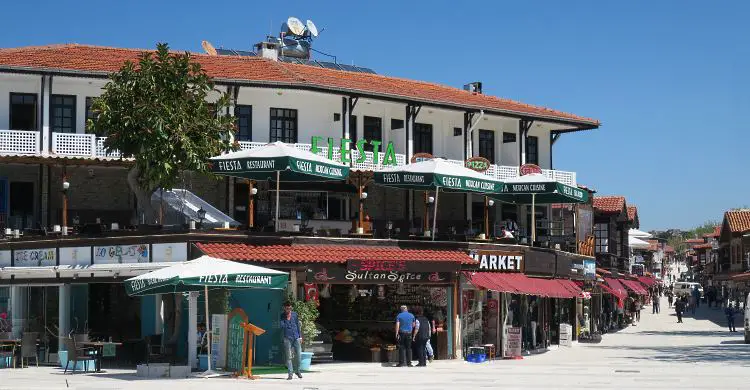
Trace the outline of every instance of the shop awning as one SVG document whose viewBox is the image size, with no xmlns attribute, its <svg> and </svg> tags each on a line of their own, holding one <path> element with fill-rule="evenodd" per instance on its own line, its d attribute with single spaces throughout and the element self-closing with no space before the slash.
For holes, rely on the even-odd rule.
<svg viewBox="0 0 750 390">
<path fill-rule="evenodd" d="M 648 287 L 651 287 L 657 284 L 657 280 L 655 278 L 646 276 L 639 276 L 638 278 L 641 283 Z"/>
<path fill-rule="evenodd" d="M 555 298 L 574 298 L 580 295 L 581 290 L 571 282 L 570 284 L 564 284 L 558 279 L 552 279 L 534 278 L 518 273 L 498 273 L 482 272 L 476 273 L 464 272 L 464 275 L 469 279 L 471 283 L 477 287 L 500 292 Z"/>
<path fill-rule="evenodd" d="M 619 281 L 626 287 L 626 288 L 630 290 L 634 293 L 640 295 L 648 295 L 648 291 L 642 286 L 638 282 L 631 280 L 623 279 Z"/>
<path fill-rule="evenodd" d="M 627 291 L 623 285 L 621 284 L 619 280 L 609 277 L 604 277 L 605 284 L 601 284 L 602 288 L 609 293 L 616 296 L 621 299 L 627 298 Z"/>
<path fill-rule="evenodd" d="M 570 280 L 566 279 L 554 279 L 561 285 L 577 297 L 582 298 L 586 295 L 577 281 Z M 589 299 L 591 294 L 588 294 Z"/>
</svg>

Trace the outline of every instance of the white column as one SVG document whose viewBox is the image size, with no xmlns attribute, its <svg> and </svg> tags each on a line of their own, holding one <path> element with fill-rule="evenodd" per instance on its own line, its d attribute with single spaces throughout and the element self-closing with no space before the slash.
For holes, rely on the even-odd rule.
<svg viewBox="0 0 750 390">
<path fill-rule="evenodd" d="M 49 153 L 50 141 L 51 134 L 50 129 L 50 119 L 49 115 L 50 111 L 52 82 L 52 76 L 43 76 L 44 91 L 41 97 L 42 103 L 41 107 L 43 110 L 41 114 L 42 121 L 41 126 L 42 134 L 41 132 L 42 144 L 42 153 Z"/>
<path fill-rule="evenodd" d="M 11 317 L 12 333 L 14 337 L 19 338 L 21 337 L 25 326 L 26 317 L 27 295 L 27 288 L 20 286 L 12 286 L 10 291 L 11 297 L 10 313 Z"/>
<path fill-rule="evenodd" d="M 198 303 L 197 301 L 199 293 L 195 292 L 190 292 L 188 299 L 188 311 L 189 319 L 188 342 L 188 363 L 191 368 L 198 368 L 197 353 L 197 341 L 196 343 L 197 325 Z"/>
<path fill-rule="evenodd" d="M 71 285 L 66 284 L 59 287 L 59 294 L 58 315 L 59 321 L 58 326 L 59 330 L 58 339 L 58 347 L 60 351 L 64 348 L 63 338 L 67 337 L 71 330 L 70 328 L 71 304 Z"/>
<path fill-rule="evenodd" d="M 162 313 L 163 309 L 163 299 L 161 294 L 157 294 L 159 295 L 155 295 L 155 316 L 154 334 L 159 335 L 163 334 L 163 317 Z"/>
</svg>

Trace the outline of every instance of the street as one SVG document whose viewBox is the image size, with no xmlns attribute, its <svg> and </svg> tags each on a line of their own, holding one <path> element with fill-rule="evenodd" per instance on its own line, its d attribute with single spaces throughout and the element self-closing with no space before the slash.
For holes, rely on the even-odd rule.
<svg viewBox="0 0 750 390">
<path fill-rule="evenodd" d="M 481 364 L 474 364 L 458 361 L 440 361 L 423 368 L 401 368 L 383 367 L 379 364 L 351 363 L 318 365 L 301 380 L 285 381 L 285 375 L 269 375 L 252 382 L 230 378 L 173 380 L 141 380 L 131 371 L 111 370 L 107 374 L 63 375 L 61 370 L 50 368 L 0 369 L 0 389 L 155 389 L 177 385 L 182 389 L 307 389 L 329 390 L 340 389 L 384 389 L 388 388 L 431 389 L 505 388 L 512 389 L 559 388 L 624 389 L 631 388 L 686 389 L 737 389 L 750 387 L 750 346 L 743 343 L 742 316 L 736 319 L 738 333 L 727 332 L 723 310 L 701 306 L 695 316 L 687 315 L 683 324 L 677 324 L 674 312 L 663 299 L 661 314 L 652 315 L 650 305 L 642 312 L 640 324 L 618 332 L 606 334 L 600 344 L 577 344 L 570 348 L 556 348 L 546 353 L 526 357 L 522 360 L 502 360 Z"/>
</svg>

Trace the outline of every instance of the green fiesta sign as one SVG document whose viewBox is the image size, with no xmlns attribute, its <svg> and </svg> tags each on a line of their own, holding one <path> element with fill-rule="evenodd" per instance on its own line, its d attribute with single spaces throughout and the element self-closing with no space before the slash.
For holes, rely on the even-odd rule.
<svg viewBox="0 0 750 390">
<path fill-rule="evenodd" d="M 320 143 L 327 142 L 323 147 L 327 147 L 327 158 L 333 161 L 334 145 L 337 145 L 340 155 L 340 162 L 345 164 L 353 161 L 351 154 L 352 150 L 348 146 L 352 143 L 351 139 L 341 138 L 340 143 L 334 144 L 334 138 L 330 137 L 326 139 L 320 136 L 313 136 L 311 142 L 311 153 L 318 154 L 321 150 Z M 372 145 L 373 161 L 375 165 L 379 165 L 379 152 L 381 151 L 382 141 L 378 140 L 368 140 L 361 139 L 354 143 L 355 149 L 358 153 L 358 158 L 353 162 L 358 163 L 366 162 L 367 156 L 364 149 L 366 144 Z M 385 147 L 382 165 L 389 166 L 396 166 L 397 164 L 394 147 L 392 142 L 388 142 Z"/>
</svg>

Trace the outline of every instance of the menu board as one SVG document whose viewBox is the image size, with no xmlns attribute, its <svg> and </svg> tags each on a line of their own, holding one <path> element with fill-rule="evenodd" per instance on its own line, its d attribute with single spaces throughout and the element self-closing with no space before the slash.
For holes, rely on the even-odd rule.
<svg viewBox="0 0 750 390">
<path fill-rule="evenodd" d="M 211 326 L 212 336 L 211 340 L 212 346 L 212 362 L 214 362 L 214 367 L 218 369 L 224 369 L 226 362 L 226 332 L 227 328 L 226 325 L 227 315 L 223 314 L 212 314 L 211 319 Z"/>
<path fill-rule="evenodd" d="M 562 323 L 564 324 L 560 324 L 559 333 L 559 345 L 561 346 L 572 347 L 572 326 L 569 324 Z"/>
<path fill-rule="evenodd" d="M 245 338 L 242 324 L 248 322 L 248 317 L 242 308 L 237 308 L 229 313 L 227 321 L 226 363 L 226 370 L 231 372 L 240 373 L 243 371 L 243 363 Z"/>
<path fill-rule="evenodd" d="M 506 338 L 507 342 L 505 350 L 505 357 L 513 358 L 514 357 L 520 357 L 522 354 L 521 335 L 522 329 L 519 327 L 508 327 L 507 330 L 507 336 Z"/>
</svg>

